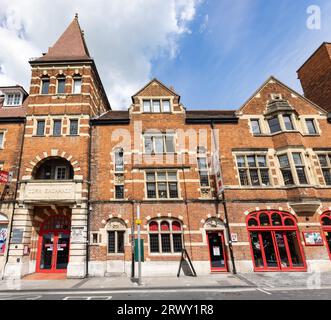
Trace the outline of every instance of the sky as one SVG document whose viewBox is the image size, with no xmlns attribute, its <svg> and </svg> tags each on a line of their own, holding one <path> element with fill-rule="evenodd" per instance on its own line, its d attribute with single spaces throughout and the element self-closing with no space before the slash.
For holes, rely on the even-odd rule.
<svg viewBox="0 0 331 320">
<path fill-rule="evenodd" d="M 153 78 L 157 78 L 169 86 L 173 86 L 187 109 L 238 109 L 269 76 L 273 75 L 302 94 L 296 71 L 322 43 L 331 41 L 331 0 L 119 0 L 55 0 L 51 2 L 44 0 L 0 0 L 0 86 L 20 84 L 29 90 L 30 72 L 29 59 L 40 56 L 52 46 L 77 13 L 90 52 L 95 61 L 109 100 L 113 109 L 127 109 L 130 104 L 130 97 Z M 308 9 L 313 5 L 320 10 L 320 28 L 309 28 L 306 21 L 311 22 L 312 12 Z"/>
</svg>

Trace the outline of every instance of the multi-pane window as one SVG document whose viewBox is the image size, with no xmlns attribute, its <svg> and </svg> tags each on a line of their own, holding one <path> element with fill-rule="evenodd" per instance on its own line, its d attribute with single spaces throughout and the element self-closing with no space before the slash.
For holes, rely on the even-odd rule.
<svg viewBox="0 0 331 320">
<path fill-rule="evenodd" d="M 47 94 L 49 93 L 50 79 L 48 78 L 42 78 L 41 83 L 41 94 Z"/>
<path fill-rule="evenodd" d="M 36 135 L 39 136 L 43 136 L 45 133 L 45 120 L 38 120 L 37 122 L 37 126 Z"/>
<path fill-rule="evenodd" d="M 62 120 L 58 119 L 56 120 L 54 120 L 53 123 L 53 135 L 58 136 L 60 136 L 62 132 L 61 133 L 62 124 Z"/>
<path fill-rule="evenodd" d="M 4 141 L 4 132 L 0 132 L 0 148 L 1 150 L 4 146 L 3 147 Z"/>
<path fill-rule="evenodd" d="M 165 112 L 169 112 L 171 111 L 170 100 L 166 100 L 155 99 L 151 100 L 143 100 L 143 111 L 146 112 L 158 113 Z"/>
<path fill-rule="evenodd" d="M 307 129 L 309 134 L 317 134 L 317 132 L 315 124 L 314 119 L 306 119 L 306 123 Z"/>
<path fill-rule="evenodd" d="M 70 135 L 77 135 L 78 133 L 78 119 L 70 119 Z"/>
<path fill-rule="evenodd" d="M 125 231 L 119 231 L 115 230 L 117 231 L 108 231 L 108 253 L 124 253 L 124 237 Z"/>
<path fill-rule="evenodd" d="M 120 172 L 124 171 L 124 153 L 122 148 L 118 149 L 116 149 L 114 153 L 115 173 L 116 172 Z"/>
<path fill-rule="evenodd" d="M 58 77 L 57 80 L 57 93 L 59 94 L 61 94 L 65 93 L 65 79 L 66 81 L 65 77 Z"/>
<path fill-rule="evenodd" d="M 9 93 L 11 94 L 6 94 L 5 105 L 6 106 L 19 106 L 21 103 L 21 94 L 19 93 Z"/>
<path fill-rule="evenodd" d="M 294 128 L 291 115 L 283 115 L 283 117 L 285 129 L 291 131 L 289 130 L 294 130 Z"/>
<path fill-rule="evenodd" d="M 278 116 L 275 116 L 271 118 L 268 121 L 268 122 L 270 130 L 271 133 L 275 133 L 281 131 L 281 128 Z"/>
<path fill-rule="evenodd" d="M 331 185 L 331 154 L 319 154 L 318 156 L 320 164 L 323 174 L 326 186 L 327 185 Z"/>
<path fill-rule="evenodd" d="M 63 166 L 59 166 L 57 167 L 56 168 L 56 172 L 55 176 L 56 180 L 63 180 L 67 179 L 67 167 Z"/>
<path fill-rule="evenodd" d="M 301 153 L 292 153 L 292 155 L 296 171 L 299 183 L 300 184 L 308 184 L 307 179 L 305 171 L 305 165 L 303 164 L 302 157 Z"/>
<path fill-rule="evenodd" d="M 175 150 L 174 139 L 174 135 L 172 134 L 149 134 L 145 133 L 144 136 L 145 153 L 149 154 L 156 153 L 173 153 Z"/>
<path fill-rule="evenodd" d="M 269 173 L 269 169 L 267 164 L 266 155 L 236 155 L 240 181 L 241 186 L 266 186 L 270 185 Z"/>
<path fill-rule="evenodd" d="M 258 119 L 251 119 L 251 125 L 253 134 L 261 134 L 260 120 Z"/>
<path fill-rule="evenodd" d="M 178 198 L 178 189 L 177 172 L 169 171 L 162 171 L 158 172 L 152 171 L 154 172 L 146 172 L 146 182 L 147 198 L 154 199 L 167 199 Z"/>
<path fill-rule="evenodd" d="M 286 185 L 293 185 L 294 183 L 291 167 L 288 156 L 289 155 L 286 154 L 278 156 L 280 166 L 280 170 L 281 170 L 285 186 Z"/>
<path fill-rule="evenodd" d="M 82 79 L 79 77 L 74 77 L 73 80 L 73 93 L 76 94 L 80 94 L 81 92 Z"/>
<path fill-rule="evenodd" d="M 118 199 L 124 199 L 124 185 L 115 185 L 115 198 Z"/>
<path fill-rule="evenodd" d="M 171 220 L 156 220 L 149 222 L 149 245 L 151 253 L 178 253 L 182 252 L 183 245 L 182 232 L 182 226 L 179 221 Z"/>
<path fill-rule="evenodd" d="M 198 155 L 197 161 L 200 180 L 200 185 L 203 187 L 209 187 L 209 173 L 208 168 L 207 157 L 203 155 Z"/>
</svg>

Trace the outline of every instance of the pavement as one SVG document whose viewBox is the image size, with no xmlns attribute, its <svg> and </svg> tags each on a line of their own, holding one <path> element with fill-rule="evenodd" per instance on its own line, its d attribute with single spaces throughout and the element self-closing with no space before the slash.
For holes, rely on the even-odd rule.
<svg viewBox="0 0 331 320">
<path fill-rule="evenodd" d="M 302 289 L 331 288 L 331 272 L 325 273 L 266 273 L 240 273 L 235 275 L 231 274 L 212 274 L 204 276 L 192 277 L 185 276 L 175 277 L 143 277 L 141 286 L 126 276 L 108 277 L 94 277 L 82 279 L 49 279 L 37 280 L 33 277 L 17 280 L 4 280 L 0 281 L 0 293 L 19 291 L 59 291 L 63 290 L 74 291 L 90 291 L 88 290 L 101 291 L 110 290 L 114 291 L 127 290 L 151 290 L 164 289 L 168 290 L 185 289 L 236 289 L 240 290 L 256 288 L 263 290 L 276 289 L 285 289 L 289 288 Z"/>
</svg>

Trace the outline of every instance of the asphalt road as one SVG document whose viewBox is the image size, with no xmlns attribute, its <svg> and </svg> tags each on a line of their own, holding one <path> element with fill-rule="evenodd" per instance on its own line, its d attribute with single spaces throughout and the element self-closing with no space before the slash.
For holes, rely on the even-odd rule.
<svg viewBox="0 0 331 320">
<path fill-rule="evenodd" d="M 258 288 L 228 289 L 205 289 L 190 289 L 170 290 L 164 289 L 154 290 L 148 289 L 112 291 L 88 290 L 90 291 L 49 291 L 45 292 L 39 291 L 7 293 L 4 292 L 0 293 L 0 300 L 128 300 L 183 300 L 312 300 L 331 300 L 331 288 L 313 289 L 315 290 L 307 289 L 290 288 L 282 289 L 262 289 Z"/>
</svg>

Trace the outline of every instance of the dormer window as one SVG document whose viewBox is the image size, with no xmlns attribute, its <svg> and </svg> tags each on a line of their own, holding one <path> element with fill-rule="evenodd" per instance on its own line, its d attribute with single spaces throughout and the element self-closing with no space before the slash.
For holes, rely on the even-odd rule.
<svg viewBox="0 0 331 320">
<path fill-rule="evenodd" d="M 143 112 L 148 113 L 167 113 L 171 112 L 171 107 L 170 100 L 168 99 L 162 100 L 164 99 L 150 99 L 148 100 L 143 100 Z"/>
<path fill-rule="evenodd" d="M 22 102 L 22 97 L 20 93 L 7 93 L 5 97 L 5 101 L 4 106 L 20 106 Z"/>
</svg>

